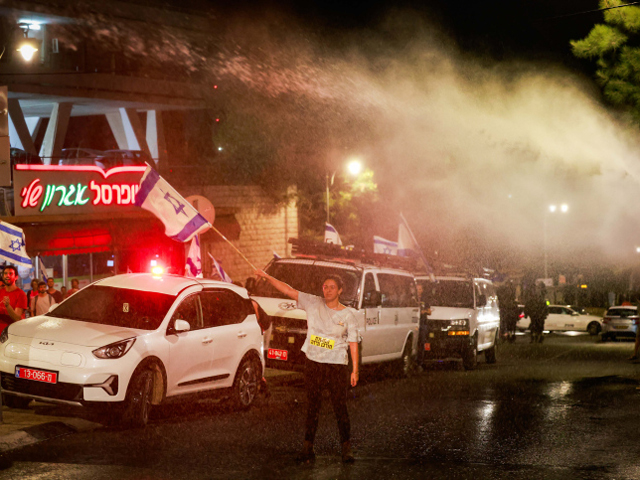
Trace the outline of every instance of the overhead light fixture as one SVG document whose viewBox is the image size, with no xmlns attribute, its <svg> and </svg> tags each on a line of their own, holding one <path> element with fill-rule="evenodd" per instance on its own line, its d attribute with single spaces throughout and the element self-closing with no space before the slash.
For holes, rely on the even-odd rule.
<svg viewBox="0 0 640 480">
<path fill-rule="evenodd" d="M 34 38 L 29 38 L 28 35 L 30 29 L 39 30 L 41 26 L 37 25 L 37 28 L 34 28 L 34 24 L 26 23 L 22 23 L 18 25 L 23 29 L 24 34 L 24 38 L 19 42 L 17 50 L 22 56 L 25 61 L 31 61 L 34 55 L 38 50 L 40 45 L 40 41 Z"/>
</svg>

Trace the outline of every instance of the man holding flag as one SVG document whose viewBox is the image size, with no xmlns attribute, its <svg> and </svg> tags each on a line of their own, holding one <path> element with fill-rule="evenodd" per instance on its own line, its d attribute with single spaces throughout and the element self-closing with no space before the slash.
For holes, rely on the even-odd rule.
<svg viewBox="0 0 640 480">
<path fill-rule="evenodd" d="M 2 274 L 2 278 L 4 285 L 0 290 L 0 331 L 4 330 L 8 325 L 22 319 L 28 306 L 26 293 L 15 285 L 18 275 L 18 269 L 13 265 L 9 265 L 4 267 Z M 26 247 L 23 230 L 6 222 L 0 221 L 0 258 L 18 265 L 27 267 L 31 267 L 32 263 L 26 252 Z"/>
</svg>

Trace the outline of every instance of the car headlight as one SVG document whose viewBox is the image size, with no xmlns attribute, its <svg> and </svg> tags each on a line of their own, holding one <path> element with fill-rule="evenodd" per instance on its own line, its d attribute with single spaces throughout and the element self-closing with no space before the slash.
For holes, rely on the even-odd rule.
<svg viewBox="0 0 640 480">
<path fill-rule="evenodd" d="M 8 325 L 2 332 L 0 335 L 0 344 L 2 344 L 8 341 Z"/>
<path fill-rule="evenodd" d="M 136 338 L 135 337 L 113 343 L 103 347 L 97 349 L 92 352 L 97 358 L 104 359 L 115 359 L 120 358 L 126 354 L 131 348 L 135 342 Z"/>
</svg>

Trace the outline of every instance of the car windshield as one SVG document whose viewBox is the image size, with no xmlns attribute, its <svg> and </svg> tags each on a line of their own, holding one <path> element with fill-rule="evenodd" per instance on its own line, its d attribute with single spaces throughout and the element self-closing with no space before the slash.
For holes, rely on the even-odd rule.
<svg viewBox="0 0 640 480">
<path fill-rule="evenodd" d="M 474 308 L 473 289 L 472 282 L 466 281 L 436 280 L 436 282 L 430 284 L 429 286 L 425 285 L 428 293 L 429 304 L 432 306 L 456 307 L 463 308 Z"/>
<path fill-rule="evenodd" d="M 50 312 L 46 316 L 69 319 L 98 324 L 147 330 L 154 330 L 158 328 L 175 300 L 175 296 L 159 293 L 118 288 L 95 285 L 91 285 L 80 290 Z"/>
<path fill-rule="evenodd" d="M 282 262 L 273 264 L 269 267 L 267 273 L 291 286 L 296 290 L 322 297 L 322 284 L 329 275 L 338 275 L 343 279 L 344 285 L 343 292 L 340 299 L 343 304 L 357 308 L 357 295 L 361 274 L 357 271 L 318 265 L 289 263 Z M 260 296 L 283 298 L 288 298 L 266 282 L 258 282 L 252 294 Z"/>
<path fill-rule="evenodd" d="M 637 311 L 636 309 L 626 308 L 610 308 L 607 312 L 606 316 L 615 316 L 626 317 L 633 316 L 637 315 Z"/>
</svg>

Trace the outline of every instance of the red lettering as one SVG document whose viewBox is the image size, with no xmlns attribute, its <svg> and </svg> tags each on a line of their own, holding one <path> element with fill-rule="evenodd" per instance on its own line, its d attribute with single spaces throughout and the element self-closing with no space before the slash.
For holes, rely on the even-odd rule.
<svg viewBox="0 0 640 480">
<path fill-rule="evenodd" d="M 35 179 L 26 187 L 21 190 L 21 195 L 23 198 L 22 205 L 21 203 L 22 208 L 32 207 L 36 207 L 39 199 L 43 192 L 43 188 L 41 185 L 37 185 L 40 179 Z"/>
</svg>

